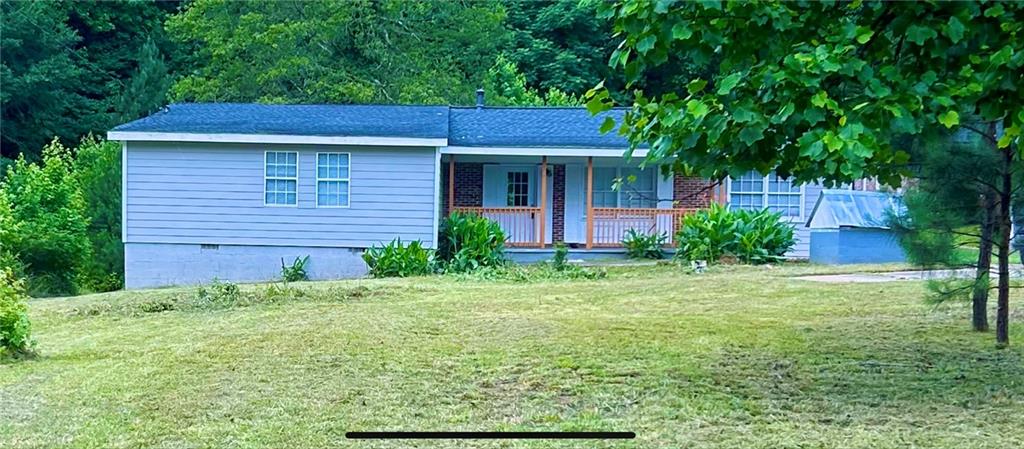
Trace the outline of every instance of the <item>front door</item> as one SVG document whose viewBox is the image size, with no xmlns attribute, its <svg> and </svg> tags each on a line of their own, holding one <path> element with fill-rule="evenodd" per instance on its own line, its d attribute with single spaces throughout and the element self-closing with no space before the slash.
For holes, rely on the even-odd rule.
<svg viewBox="0 0 1024 449">
<path fill-rule="evenodd" d="M 496 165 L 484 165 L 483 178 L 483 191 L 482 206 L 486 208 L 525 207 L 539 207 L 538 195 L 539 190 L 539 165 Z M 545 243 L 551 243 L 551 236 L 552 210 L 551 206 L 553 195 L 551 169 L 549 166 L 546 208 Z M 508 223 L 508 228 L 524 229 L 533 230 L 531 235 L 537 235 L 534 227 L 537 219 L 525 216 L 521 218 L 530 222 L 518 223 Z M 517 230 L 516 234 L 523 233 Z M 504 220 L 498 220 L 500 224 Z"/>
</svg>

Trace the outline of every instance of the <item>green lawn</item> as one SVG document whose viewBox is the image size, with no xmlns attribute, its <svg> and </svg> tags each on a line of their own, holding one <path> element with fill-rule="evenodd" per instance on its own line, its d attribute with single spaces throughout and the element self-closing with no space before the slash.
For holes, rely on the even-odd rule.
<svg viewBox="0 0 1024 449">
<path fill-rule="evenodd" d="M 499 282 L 440 277 L 300 284 L 305 296 L 220 309 L 181 307 L 193 290 L 170 289 L 34 301 L 31 306 L 40 357 L 0 364 L 0 447 L 214 447 L 491 448 L 862 447 L 1024 447 L 1024 325 L 1013 324 L 1011 349 L 995 350 L 993 335 L 969 332 L 966 306 L 935 308 L 924 304 L 922 283 L 823 284 L 791 279 L 792 274 L 833 270 L 802 265 L 770 268 L 735 267 L 689 276 L 669 267 L 613 268 L 606 279 L 591 281 Z M 344 432 L 355 430 L 634 430 L 639 438 L 626 442 L 397 442 L 344 440 Z M 1023 322 L 1021 295 L 1014 291 L 1015 323 Z M 265 286 L 245 286 L 243 290 L 265 295 Z"/>
</svg>

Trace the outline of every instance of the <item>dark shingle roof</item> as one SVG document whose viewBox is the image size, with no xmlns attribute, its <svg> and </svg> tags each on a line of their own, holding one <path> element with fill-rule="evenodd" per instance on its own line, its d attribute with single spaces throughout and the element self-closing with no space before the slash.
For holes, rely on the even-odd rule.
<svg viewBox="0 0 1024 449">
<path fill-rule="evenodd" d="M 449 145 L 458 146 L 593 148 L 627 148 L 627 140 L 613 132 L 603 134 L 598 131 L 606 115 L 610 115 L 618 121 L 625 111 L 618 109 L 594 117 L 584 108 L 524 107 L 467 107 L 388 105 L 277 105 L 222 103 L 187 103 L 171 105 L 148 117 L 121 125 L 112 130 L 119 132 L 192 133 L 197 134 L 244 134 L 428 138 L 447 138 Z"/>
<path fill-rule="evenodd" d="M 456 146 L 554 147 L 579 148 L 627 148 L 628 141 L 614 132 L 602 134 L 599 129 L 606 115 L 611 115 L 618 122 L 624 114 L 624 110 L 613 110 L 594 117 L 584 108 L 546 108 L 542 107 L 528 108 L 454 108 L 450 109 L 449 145 Z"/>
<path fill-rule="evenodd" d="M 448 134 L 448 106 L 339 105 L 280 105 L 213 103 L 196 103 L 192 104 L 174 104 L 148 117 L 118 126 L 112 131 L 215 134 L 213 133 L 325 136 L 404 137 L 409 138 L 446 138 Z"/>
</svg>

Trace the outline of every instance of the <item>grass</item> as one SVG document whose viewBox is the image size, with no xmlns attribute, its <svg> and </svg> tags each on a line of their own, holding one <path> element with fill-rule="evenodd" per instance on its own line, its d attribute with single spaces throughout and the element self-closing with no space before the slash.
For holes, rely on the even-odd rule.
<svg viewBox="0 0 1024 449">
<path fill-rule="evenodd" d="M 924 304 L 922 283 L 824 284 L 792 279 L 791 275 L 838 271 L 833 268 L 796 265 L 776 268 L 730 267 L 690 276 L 668 266 L 609 268 L 605 279 L 514 282 L 445 277 L 293 284 L 291 289 L 243 286 L 239 301 L 197 301 L 194 289 L 164 289 L 33 301 L 31 305 L 39 351 L 36 359 L 0 363 L 0 447 L 188 448 L 207 447 L 484 448 L 855 447 L 1024 447 L 1024 325 L 1013 324 L 1010 349 L 995 350 L 993 334 L 969 332 L 968 309 L 962 305 L 935 308 Z M 632 430 L 637 440 L 587 443 L 556 441 L 349 441 L 343 433 L 356 430 Z M 1015 324 L 1024 319 L 1015 292 Z"/>
</svg>

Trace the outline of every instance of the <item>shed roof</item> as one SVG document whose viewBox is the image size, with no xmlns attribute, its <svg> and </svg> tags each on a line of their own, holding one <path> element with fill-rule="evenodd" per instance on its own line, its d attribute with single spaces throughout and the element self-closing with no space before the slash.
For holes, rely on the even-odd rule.
<svg viewBox="0 0 1024 449">
<path fill-rule="evenodd" d="M 890 213 L 904 207 L 899 198 L 883 192 L 845 190 L 841 189 L 822 189 L 808 220 L 807 226 L 813 229 L 848 227 L 885 229 L 889 229 L 888 222 Z"/>
<path fill-rule="evenodd" d="M 446 138 L 448 134 L 448 106 L 348 105 L 280 105 L 221 103 L 184 103 L 173 104 L 150 116 L 115 127 L 112 131 L 127 132 L 213 134 L 249 134 L 315 136 L 349 136 L 423 138 Z"/>
</svg>

